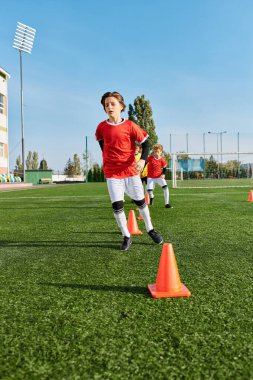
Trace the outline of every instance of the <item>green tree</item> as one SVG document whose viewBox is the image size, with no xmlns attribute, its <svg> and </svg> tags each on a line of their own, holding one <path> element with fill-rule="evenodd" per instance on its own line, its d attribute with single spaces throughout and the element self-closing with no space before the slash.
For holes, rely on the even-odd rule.
<svg viewBox="0 0 253 380">
<path fill-rule="evenodd" d="M 96 162 L 93 166 L 93 181 L 96 182 L 100 182 L 100 168 L 98 164 Z"/>
<path fill-rule="evenodd" d="M 74 161 L 75 175 L 81 175 L 81 165 L 79 156 L 76 154 L 74 154 Z"/>
<path fill-rule="evenodd" d="M 149 100 L 146 100 L 144 95 L 140 96 L 137 96 L 135 100 L 134 101 L 134 105 L 129 104 L 129 109 L 128 114 L 129 120 L 131 120 L 141 127 L 144 130 L 149 134 L 149 139 L 150 147 L 152 148 L 155 143 L 157 143 L 158 139 L 155 128 L 155 124 L 152 115 L 152 109 Z"/>
<path fill-rule="evenodd" d="M 32 169 L 36 169 L 34 170 L 38 169 L 39 164 L 38 163 L 38 153 L 34 151 L 32 155 Z"/>
<path fill-rule="evenodd" d="M 91 168 L 88 172 L 87 178 L 87 182 L 93 182 L 93 174 Z"/>
<path fill-rule="evenodd" d="M 218 173 L 218 164 L 212 155 L 211 155 L 209 159 L 205 159 L 204 161 L 205 173 L 205 177 L 210 178 L 216 177 Z"/>
<path fill-rule="evenodd" d="M 162 154 L 164 158 L 167 163 L 167 167 L 168 169 L 170 166 L 171 156 L 168 152 L 164 151 L 163 150 L 163 154 Z M 171 172 L 167 169 L 166 171 L 165 178 L 167 179 L 171 179 Z"/>
<path fill-rule="evenodd" d="M 88 151 L 86 156 L 86 152 L 83 153 L 82 157 L 84 162 L 83 169 L 84 174 L 86 175 L 86 171 L 88 172 L 91 167 L 92 169 L 92 166 L 94 162 L 94 160 L 91 153 Z"/>
<path fill-rule="evenodd" d="M 31 170 L 33 167 L 32 168 L 33 159 L 33 155 L 31 151 L 29 151 L 27 157 L 26 162 L 26 166 L 27 170 Z"/>
<path fill-rule="evenodd" d="M 64 174 L 65 174 L 69 176 L 73 176 L 75 173 L 75 168 L 74 163 L 69 157 L 69 159 L 66 164 L 64 170 Z"/>
<path fill-rule="evenodd" d="M 253 178 L 252 168 L 252 164 L 249 164 L 248 178 Z"/>
<path fill-rule="evenodd" d="M 42 170 L 47 170 L 48 168 L 47 161 L 43 158 L 44 159 L 40 161 L 40 164 L 39 169 Z"/>
<path fill-rule="evenodd" d="M 103 166 L 100 167 L 97 163 L 95 163 L 92 168 L 88 172 L 87 181 L 90 182 L 104 182 L 105 179 L 104 176 Z"/>
<path fill-rule="evenodd" d="M 226 172 L 228 177 L 235 177 L 240 176 L 241 171 L 242 169 L 241 162 L 240 162 L 236 160 L 228 160 L 224 165 Z"/>
<path fill-rule="evenodd" d="M 80 160 L 77 154 L 74 154 L 73 160 L 69 159 L 66 164 L 64 170 L 64 174 L 68 175 L 69 176 L 80 175 L 81 173 L 81 167 Z"/>
<path fill-rule="evenodd" d="M 104 173 L 103 166 L 101 166 L 101 182 L 104 182 L 105 180 Z"/>
<path fill-rule="evenodd" d="M 15 170 L 18 172 L 22 172 L 23 170 L 23 164 L 21 163 L 21 159 L 20 154 L 16 159 L 16 163 Z"/>
<path fill-rule="evenodd" d="M 186 160 L 190 159 L 189 155 L 187 153 L 183 152 L 179 152 L 177 155 L 177 159 L 178 161 L 182 160 Z"/>
</svg>

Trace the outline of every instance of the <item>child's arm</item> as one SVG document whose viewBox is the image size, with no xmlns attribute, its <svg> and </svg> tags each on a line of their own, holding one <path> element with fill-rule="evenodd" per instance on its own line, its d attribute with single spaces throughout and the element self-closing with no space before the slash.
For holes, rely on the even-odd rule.
<svg viewBox="0 0 253 380">
<path fill-rule="evenodd" d="M 103 153 L 104 140 L 99 140 L 98 142 Z"/>
<path fill-rule="evenodd" d="M 166 170 L 166 166 L 162 168 L 162 172 L 161 177 L 163 179 L 165 179 Z"/>
<path fill-rule="evenodd" d="M 138 172 L 142 172 L 146 163 L 148 157 L 149 149 L 149 145 L 148 138 L 141 144 L 142 150 L 142 152 L 140 160 L 139 160 L 135 166 L 135 168 Z"/>
<path fill-rule="evenodd" d="M 161 163 L 162 165 L 162 171 L 161 178 L 164 179 L 165 179 L 166 170 L 167 164 L 167 163 L 163 158 Z"/>
</svg>

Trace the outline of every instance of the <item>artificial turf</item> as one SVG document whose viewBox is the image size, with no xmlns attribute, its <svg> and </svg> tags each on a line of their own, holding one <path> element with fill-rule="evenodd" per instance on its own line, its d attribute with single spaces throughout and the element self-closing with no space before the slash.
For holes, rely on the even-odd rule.
<svg viewBox="0 0 253 380">
<path fill-rule="evenodd" d="M 122 252 L 118 249 L 122 239 L 115 222 L 105 184 L 90 184 L 45 187 L 27 190 L 0 193 L 0 297 L 0 379 L 29 379 L 71 380 L 84 379 L 253 379 L 253 285 L 252 281 L 253 253 L 253 202 L 246 202 L 250 188 L 228 189 L 171 189 L 171 199 L 174 209 L 164 209 L 162 189 L 155 189 L 155 204 L 150 210 L 154 227 L 163 234 L 165 241 L 173 244 L 181 280 L 193 294 L 188 298 L 152 299 L 146 286 L 155 282 L 162 247 L 154 244 L 146 233 L 143 221 L 137 222 L 144 235 L 133 236 L 133 244 L 129 252 Z M 127 197 L 125 207 L 127 216 L 130 209 L 136 209 Z"/>
</svg>

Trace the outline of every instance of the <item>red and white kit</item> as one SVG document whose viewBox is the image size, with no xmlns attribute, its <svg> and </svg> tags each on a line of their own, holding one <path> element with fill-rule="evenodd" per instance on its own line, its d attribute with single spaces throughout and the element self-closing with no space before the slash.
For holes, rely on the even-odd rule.
<svg viewBox="0 0 253 380">
<path fill-rule="evenodd" d="M 136 162 L 135 159 L 136 141 L 141 145 L 148 137 L 147 132 L 143 130 L 135 123 L 129 120 L 123 119 L 120 123 L 116 124 L 110 123 L 107 119 L 99 124 L 96 130 L 96 140 L 104 140 L 103 151 L 103 164 L 105 177 L 107 180 L 107 184 L 110 197 L 112 203 L 123 199 L 124 193 L 125 191 L 131 199 L 140 200 L 144 198 L 144 193 L 139 174 L 135 169 Z"/>
<path fill-rule="evenodd" d="M 158 159 L 152 155 L 148 157 L 148 162 L 147 189 L 150 190 L 154 190 L 156 182 L 161 188 L 167 184 L 165 179 L 161 178 L 162 173 L 162 169 L 166 167 L 168 165 L 163 157 L 161 157 Z"/>
</svg>

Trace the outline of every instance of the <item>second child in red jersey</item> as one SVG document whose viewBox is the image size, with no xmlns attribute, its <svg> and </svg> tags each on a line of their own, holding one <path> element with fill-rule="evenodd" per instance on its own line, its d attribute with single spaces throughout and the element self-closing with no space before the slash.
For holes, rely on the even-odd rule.
<svg viewBox="0 0 253 380">
<path fill-rule="evenodd" d="M 153 154 L 148 157 L 148 161 L 147 190 L 149 194 L 150 200 L 150 205 L 152 205 L 154 200 L 154 195 L 153 191 L 157 183 L 163 190 L 164 194 L 165 208 L 174 208 L 169 202 L 169 191 L 165 177 L 165 173 L 167 164 L 164 158 L 162 157 L 163 147 L 161 144 L 155 144 L 153 148 Z"/>
<path fill-rule="evenodd" d="M 121 114 L 126 108 L 122 95 L 117 92 L 107 92 L 102 96 L 101 103 L 108 116 L 108 119 L 100 123 L 97 128 L 95 134 L 103 153 L 103 167 L 109 193 L 115 218 L 123 236 L 123 240 L 120 249 L 126 251 L 130 248 L 132 241 L 127 225 L 126 216 L 124 210 L 124 192 L 135 202 L 138 207 L 144 221 L 146 229 L 149 235 L 155 243 L 159 244 L 163 243 L 163 237 L 154 230 L 151 220 L 149 210 L 145 202 L 145 198 L 143 188 L 139 174 L 143 169 L 148 156 L 149 147 L 148 140 L 148 134 L 132 121 L 122 118 Z M 142 151 L 140 159 L 137 163 L 135 159 L 136 142 L 141 145 Z"/>
</svg>

